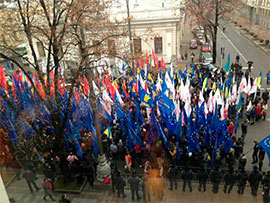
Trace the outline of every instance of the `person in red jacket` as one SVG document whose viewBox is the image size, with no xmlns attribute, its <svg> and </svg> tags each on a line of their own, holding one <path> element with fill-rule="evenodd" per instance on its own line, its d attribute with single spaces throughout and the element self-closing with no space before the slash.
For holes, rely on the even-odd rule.
<svg viewBox="0 0 270 203">
<path fill-rule="evenodd" d="M 256 108 L 256 121 L 257 121 L 261 118 L 261 114 L 262 110 L 261 104 L 258 104 Z"/>
<path fill-rule="evenodd" d="M 234 131 L 234 126 L 233 122 L 230 122 L 230 123 L 228 127 L 229 132 L 231 136 L 233 135 Z"/>
</svg>

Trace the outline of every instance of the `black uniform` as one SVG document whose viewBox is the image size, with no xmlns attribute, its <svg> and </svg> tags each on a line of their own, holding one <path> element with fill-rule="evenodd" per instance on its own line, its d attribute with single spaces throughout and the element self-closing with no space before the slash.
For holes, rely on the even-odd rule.
<svg viewBox="0 0 270 203">
<path fill-rule="evenodd" d="M 175 191 L 177 188 L 177 178 L 178 172 L 177 168 L 173 166 L 174 167 L 169 168 L 168 173 L 168 177 L 170 184 L 170 190 L 173 190 L 173 183 L 175 186 Z"/>
<path fill-rule="evenodd" d="M 248 180 L 248 174 L 243 170 L 242 170 L 237 174 L 238 184 L 238 189 L 237 193 L 239 194 L 243 194 L 244 192 L 244 188 L 245 190 L 246 183 Z"/>
<path fill-rule="evenodd" d="M 253 161 L 252 164 L 257 163 L 258 162 L 258 158 L 257 153 L 258 155 L 259 146 L 257 144 L 256 142 L 253 148 L 253 152 L 252 157 Z"/>
<path fill-rule="evenodd" d="M 27 183 L 31 193 L 33 193 L 32 184 L 36 189 L 37 191 L 41 189 L 36 185 L 35 181 L 35 177 L 34 173 L 29 170 L 28 170 L 24 172 L 23 177 L 23 179 L 24 177 Z"/>
<path fill-rule="evenodd" d="M 120 198 L 120 194 L 121 194 L 123 199 L 124 198 L 127 196 L 124 194 L 124 188 L 126 184 L 124 180 L 120 175 L 120 173 L 118 173 L 116 178 L 115 181 L 115 187 L 117 191 L 118 197 L 119 198 Z"/>
<path fill-rule="evenodd" d="M 262 177 L 261 173 L 257 171 L 257 166 L 255 166 L 254 165 L 253 170 L 249 176 L 249 180 L 251 189 L 251 193 L 253 196 L 257 196 L 257 193 L 260 181 L 261 181 Z"/>
<path fill-rule="evenodd" d="M 245 165 L 246 167 L 247 160 L 245 155 L 241 155 L 239 161 L 239 166 L 238 170 L 245 170 Z"/>
<path fill-rule="evenodd" d="M 270 190 L 269 192 L 270 188 L 270 170 L 265 177 L 264 175 L 263 181 L 262 179 L 263 191 L 263 202 L 265 203 L 269 203 L 270 201 Z"/>
<path fill-rule="evenodd" d="M 197 179 L 199 180 L 199 185 L 198 190 L 201 191 L 201 187 L 203 187 L 203 190 L 205 193 L 206 189 L 206 184 L 208 177 L 208 173 L 204 170 L 206 169 L 203 169 L 199 171 L 197 175 Z"/>
<path fill-rule="evenodd" d="M 129 178 L 128 181 L 129 182 L 132 196 L 132 201 L 134 201 L 134 196 L 136 192 L 136 197 L 138 202 L 140 199 L 139 194 L 139 190 L 140 180 L 137 176 L 133 175 L 131 175 L 133 176 Z"/>
<path fill-rule="evenodd" d="M 218 193 L 219 185 L 221 183 L 222 175 L 221 171 L 217 168 L 215 168 L 215 169 L 211 174 L 210 179 L 211 177 L 211 181 L 213 185 L 213 187 L 212 192 L 214 193 Z"/>
<path fill-rule="evenodd" d="M 265 155 L 265 153 L 264 149 L 260 147 L 259 150 L 259 171 L 262 171 L 263 162 Z"/>
<path fill-rule="evenodd" d="M 183 191 L 185 192 L 186 185 L 187 183 L 190 191 L 191 193 L 192 191 L 191 181 L 192 177 L 192 173 L 187 167 L 182 174 L 183 186 Z"/>
<path fill-rule="evenodd" d="M 225 194 L 227 192 L 227 188 L 229 185 L 228 193 L 228 195 L 231 191 L 233 187 L 236 180 L 236 175 L 232 169 L 230 169 L 224 176 L 224 182 L 225 182 L 224 186 L 224 190 L 223 190 Z"/>
</svg>

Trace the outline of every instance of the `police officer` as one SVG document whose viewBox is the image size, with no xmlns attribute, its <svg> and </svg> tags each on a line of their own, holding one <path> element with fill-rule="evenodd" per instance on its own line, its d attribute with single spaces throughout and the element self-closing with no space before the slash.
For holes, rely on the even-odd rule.
<svg viewBox="0 0 270 203">
<path fill-rule="evenodd" d="M 261 184 L 262 182 L 262 185 L 264 185 L 268 183 L 269 183 L 270 186 L 270 171 L 266 172 L 268 173 L 263 177 Z"/>
<path fill-rule="evenodd" d="M 126 184 L 124 178 L 123 180 L 123 176 L 122 178 L 119 171 L 117 174 L 117 176 L 115 180 L 115 187 L 117 191 L 118 198 L 120 198 L 120 194 L 121 194 L 123 199 L 127 196 L 124 194 L 124 188 Z"/>
<path fill-rule="evenodd" d="M 238 170 L 243 170 L 241 169 L 245 170 L 245 168 L 247 161 L 246 157 L 244 153 L 243 152 L 240 156 L 239 161 L 239 166 Z"/>
<path fill-rule="evenodd" d="M 221 184 L 222 174 L 218 167 L 215 167 L 214 171 L 211 173 L 210 178 L 213 185 L 213 187 L 212 192 L 216 194 L 217 193 L 218 193 L 219 186 L 220 182 Z"/>
<path fill-rule="evenodd" d="M 227 171 L 224 177 L 225 184 L 224 185 L 224 193 L 227 193 L 227 188 L 229 185 L 228 193 L 228 195 L 231 191 L 233 187 L 236 180 L 236 176 L 233 170 L 233 168 L 230 168 L 229 171 Z"/>
<path fill-rule="evenodd" d="M 201 170 L 197 173 L 197 178 L 199 181 L 199 185 L 198 189 L 201 193 L 201 187 L 203 187 L 203 192 L 207 191 L 206 190 L 206 183 L 208 178 L 208 174 L 204 168 L 202 166 Z"/>
<path fill-rule="evenodd" d="M 254 144 L 252 157 L 253 161 L 252 164 L 259 162 L 258 161 L 258 155 L 259 147 L 257 143 L 258 143 L 257 140 L 254 140 Z"/>
<path fill-rule="evenodd" d="M 177 179 L 178 171 L 176 167 L 175 166 L 171 166 L 168 171 L 168 176 L 170 184 L 170 190 L 173 190 L 173 183 L 175 186 L 175 191 L 177 188 Z"/>
<path fill-rule="evenodd" d="M 140 180 L 136 175 L 134 171 L 133 170 L 132 176 L 128 179 L 128 183 L 129 181 L 132 197 L 132 201 L 134 201 L 134 196 L 136 192 L 136 194 L 137 201 L 140 201 L 139 192 L 139 188 Z"/>
<path fill-rule="evenodd" d="M 269 203 L 270 201 L 270 190 L 269 192 L 270 188 L 270 171 L 268 171 L 268 172 L 264 177 L 262 181 L 263 191 L 262 193 L 263 197 L 263 202 L 265 203 Z"/>
<path fill-rule="evenodd" d="M 183 173 L 182 172 L 183 186 L 183 192 L 185 192 L 186 184 L 188 184 L 188 186 L 191 193 L 192 191 L 191 181 L 192 177 L 192 172 L 186 167 Z"/>
<path fill-rule="evenodd" d="M 248 175 L 243 168 L 242 168 L 240 172 L 237 174 L 238 184 L 238 188 L 237 193 L 241 195 L 242 193 L 243 195 L 244 191 L 246 184 L 248 180 Z"/>
<path fill-rule="evenodd" d="M 259 147 L 259 171 L 262 171 L 263 161 L 265 156 L 265 152 L 263 148 L 261 147 Z"/>
<path fill-rule="evenodd" d="M 249 176 L 249 180 L 251 188 L 251 192 L 252 196 L 255 196 L 253 197 L 257 196 L 258 187 L 260 182 L 262 178 L 262 176 L 260 172 L 258 172 L 258 170 L 256 169 L 258 169 L 256 165 L 255 167 L 254 165 L 253 170 Z"/>
</svg>

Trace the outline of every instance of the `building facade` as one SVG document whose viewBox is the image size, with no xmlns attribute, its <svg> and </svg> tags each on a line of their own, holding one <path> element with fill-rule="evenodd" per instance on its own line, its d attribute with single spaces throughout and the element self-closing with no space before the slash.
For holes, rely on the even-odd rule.
<svg viewBox="0 0 270 203">
<path fill-rule="evenodd" d="M 180 43 L 182 34 L 181 30 L 183 21 L 183 13 L 181 7 L 181 1 L 174 0 L 160 1 L 159 2 L 150 0 L 137 0 L 129 2 L 131 21 L 131 26 L 134 49 L 135 54 L 140 52 L 144 54 L 147 50 L 149 54 L 153 49 L 156 55 L 164 58 L 165 62 L 169 63 L 179 56 L 180 48 Z M 122 5 L 117 7 L 116 17 L 120 20 L 127 17 L 127 11 L 125 5 L 126 1 Z M 127 37 L 125 40 L 129 40 Z"/>
<path fill-rule="evenodd" d="M 244 16 L 249 19 L 256 24 L 259 24 L 264 26 L 268 28 L 270 28 L 270 0 L 243 0 L 244 8 L 246 9 L 241 9 L 242 11 L 243 16 Z"/>
</svg>

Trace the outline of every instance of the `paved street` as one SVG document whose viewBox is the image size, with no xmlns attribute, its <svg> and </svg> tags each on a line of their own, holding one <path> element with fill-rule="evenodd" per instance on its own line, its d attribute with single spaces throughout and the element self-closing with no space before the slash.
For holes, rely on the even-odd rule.
<svg viewBox="0 0 270 203">
<path fill-rule="evenodd" d="M 220 29 L 218 32 L 218 44 L 217 48 L 218 52 L 218 61 L 220 65 L 220 59 L 221 61 L 220 54 L 220 49 L 221 47 L 225 47 L 225 60 L 224 58 L 223 63 L 224 65 L 227 59 L 227 54 L 230 53 L 231 55 L 231 62 L 235 62 L 235 58 L 238 52 L 240 56 L 240 63 L 242 63 L 243 67 L 247 67 L 247 61 L 253 61 L 254 63 L 253 65 L 254 69 L 252 69 L 252 74 L 257 77 L 262 70 L 264 79 L 266 76 L 266 74 L 270 69 L 270 56 L 263 51 L 252 42 L 244 36 L 234 27 L 230 24 L 221 20 L 220 25 L 226 24 L 226 28 L 225 35 Z M 263 87 L 267 86 L 266 85 L 266 79 L 263 80 Z"/>
<path fill-rule="evenodd" d="M 263 74 L 263 83 L 262 88 L 270 88 L 270 86 L 266 84 L 266 73 L 270 68 L 269 63 L 270 65 L 270 56 L 264 52 L 258 47 L 244 36 L 241 35 L 239 31 L 228 23 L 226 23 L 226 30 L 224 34 L 220 29 L 218 32 L 218 43 L 217 47 L 218 55 L 218 61 L 217 59 L 218 64 L 225 64 L 227 59 L 227 54 L 230 53 L 231 55 L 231 62 L 235 62 L 235 58 L 238 52 L 240 56 L 240 63 L 242 63 L 243 67 L 247 67 L 247 61 L 252 60 L 254 63 L 252 73 L 253 77 L 258 77 L 261 70 Z M 269 111 L 268 109 L 266 121 L 260 121 L 255 123 L 255 125 L 248 127 L 248 133 L 245 141 L 244 152 L 248 152 L 247 151 L 254 146 L 253 140 L 255 139 L 259 141 L 265 137 L 270 134 L 270 124 Z M 247 155 L 247 171 L 252 169 L 252 149 Z M 268 157 L 266 156 L 264 160 L 263 170 L 265 171 L 269 170 L 268 163 Z M 220 51 L 221 47 L 225 47 L 225 59 L 221 62 Z M 241 128 L 239 128 L 237 136 L 241 136 Z M 221 21 L 220 25 L 224 25 L 224 21 Z"/>
<path fill-rule="evenodd" d="M 170 183 L 166 182 L 166 187 L 164 192 L 165 196 L 164 197 L 163 202 L 262 202 L 261 189 L 260 189 L 257 197 L 255 198 L 251 196 L 250 191 L 250 187 L 246 187 L 245 194 L 241 196 L 237 194 L 237 187 L 235 186 L 230 194 L 224 194 L 223 189 L 223 185 L 220 185 L 219 192 L 218 194 L 213 194 L 211 191 L 213 185 L 207 184 L 207 190 L 205 193 L 197 191 L 198 185 L 196 182 L 192 184 L 193 190 L 191 194 L 187 188 L 186 191 L 188 192 L 182 192 L 182 182 L 178 183 L 178 191 L 172 191 L 168 190 L 169 184 Z M 110 186 L 99 183 L 95 183 L 95 189 L 90 188 L 87 182 L 85 189 L 80 195 L 76 194 L 68 194 L 68 196 L 73 203 L 102 202 L 131 202 L 131 195 L 130 190 L 125 190 L 127 197 L 123 200 L 122 198 L 118 199 L 116 194 L 112 192 Z M 7 187 L 7 192 L 9 197 L 13 197 L 16 202 L 21 203 L 33 203 L 44 202 L 43 197 L 43 191 L 41 190 L 32 194 L 30 192 L 24 179 L 19 180 L 21 181 L 15 181 Z M 61 194 L 54 193 L 54 198 L 59 201 Z M 151 197 L 153 202 L 159 202 L 152 193 Z M 41 175 L 40 178 L 36 181 L 41 188 Z"/>
</svg>

